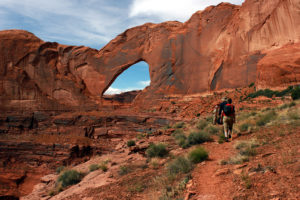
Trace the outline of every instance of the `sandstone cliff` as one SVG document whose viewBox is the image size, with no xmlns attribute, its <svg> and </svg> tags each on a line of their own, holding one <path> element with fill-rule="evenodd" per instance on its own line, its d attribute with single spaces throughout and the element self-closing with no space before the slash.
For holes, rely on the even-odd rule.
<svg viewBox="0 0 300 200">
<path fill-rule="evenodd" d="M 100 104 L 102 95 L 117 77 L 121 73 L 132 65 L 140 61 L 146 61 L 149 65 L 151 85 L 139 95 L 139 100 L 153 95 L 178 94 L 190 94 L 246 86 L 253 82 L 259 87 L 271 87 L 298 84 L 300 80 L 299 46 L 300 38 L 300 0 L 246 0 L 241 7 L 225 3 L 209 7 L 202 11 L 197 11 L 186 23 L 174 22 L 167 22 L 159 24 L 153 24 L 149 23 L 129 29 L 115 38 L 99 51 L 82 46 L 78 47 L 45 42 L 28 32 L 19 30 L 0 31 L 0 77 L 1 109 L 14 107 L 18 109 L 29 108 L 39 109 L 44 108 L 51 109 L 66 108 L 84 105 L 88 107 L 92 105 Z"/>
</svg>

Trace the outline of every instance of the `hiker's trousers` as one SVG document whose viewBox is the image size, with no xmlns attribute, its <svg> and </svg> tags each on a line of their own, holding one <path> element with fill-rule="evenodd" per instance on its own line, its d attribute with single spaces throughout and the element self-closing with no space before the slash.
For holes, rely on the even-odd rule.
<svg viewBox="0 0 300 200">
<path fill-rule="evenodd" d="M 225 116 L 223 117 L 224 133 L 227 135 L 225 135 L 226 137 L 229 132 L 229 129 L 232 134 L 233 122 L 233 116 Z"/>
</svg>

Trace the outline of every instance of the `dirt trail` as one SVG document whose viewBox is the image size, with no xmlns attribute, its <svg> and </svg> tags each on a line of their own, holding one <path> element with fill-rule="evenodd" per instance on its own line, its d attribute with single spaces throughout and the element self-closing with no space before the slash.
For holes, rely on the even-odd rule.
<svg viewBox="0 0 300 200">
<path fill-rule="evenodd" d="M 198 165 L 193 172 L 192 177 L 192 184 L 188 190 L 189 194 L 189 198 L 185 199 L 194 200 L 218 200 L 231 199 L 232 195 L 234 191 L 233 184 L 234 186 L 233 179 L 228 177 L 229 176 L 224 177 L 223 175 L 228 174 L 233 166 L 224 166 L 219 164 L 220 160 L 226 159 L 230 157 L 235 154 L 234 150 L 233 145 L 236 140 L 237 139 L 233 139 L 233 141 L 227 143 L 219 144 L 217 142 L 213 143 L 206 144 L 205 147 L 209 152 L 209 160 L 203 163 Z"/>
</svg>

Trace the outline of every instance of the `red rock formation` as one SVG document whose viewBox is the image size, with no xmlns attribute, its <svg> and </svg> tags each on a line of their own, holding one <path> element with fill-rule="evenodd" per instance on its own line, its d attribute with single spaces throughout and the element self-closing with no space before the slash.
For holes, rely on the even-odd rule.
<svg viewBox="0 0 300 200">
<path fill-rule="evenodd" d="M 167 94 L 190 94 L 229 88 L 245 86 L 253 82 L 264 85 L 264 87 L 295 84 L 299 83 L 299 54 L 295 54 L 300 38 L 300 0 L 247 0 L 242 6 L 237 6 L 226 3 L 209 7 L 203 11 L 197 11 L 186 23 L 174 22 L 167 22 L 159 24 L 147 24 L 129 29 L 115 38 L 99 51 L 85 47 L 66 46 L 55 43 L 44 42 L 28 32 L 15 30 L 0 32 L 0 87 L 2 108 L 16 107 L 20 110 L 24 107 L 47 108 L 59 108 L 63 104 L 63 108 L 83 105 L 88 106 L 100 102 L 100 97 L 116 78 L 121 73 L 133 64 L 143 60 L 149 64 L 151 84 L 142 94 L 138 95 L 139 99 Z M 272 67 L 265 67 L 275 54 L 277 62 L 285 62 L 285 55 L 278 54 L 282 46 L 293 58 L 287 69 L 285 64 L 277 63 L 277 71 Z M 278 72 L 278 68 L 289 71 L 292 75 Z M 273 82 L 264 81 L 273 76 Z"/>
</svg>

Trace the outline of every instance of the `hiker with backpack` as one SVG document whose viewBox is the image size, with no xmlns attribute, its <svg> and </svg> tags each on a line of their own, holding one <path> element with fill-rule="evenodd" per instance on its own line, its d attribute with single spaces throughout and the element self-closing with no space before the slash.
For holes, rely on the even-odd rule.
<svg viewBox="0 0 300 200">
<path fill-rule="evenodd" d="M 223 124 L 222 113 L 223 109 L 224 111 L 224 107 L 227 103 L 227 97 L 222 97 L 221 102 L 215 105 L 213 112 L 213 123 L 214 125 L 218 124 L 221 125 Z"/>
<path fill-rule="evenodd" d="M 235 123 L 235 108 L 233 104 L 232 106 L 232 100 L 230 97 L 227 101 L 227 104 L 225 104 L 223 110 L 222 109 L 222 114 L 224 129 L 225 141 L 228 142 L 228 138 L 229 140 L 232 136 L 233 123 Z"/>
</svg>

